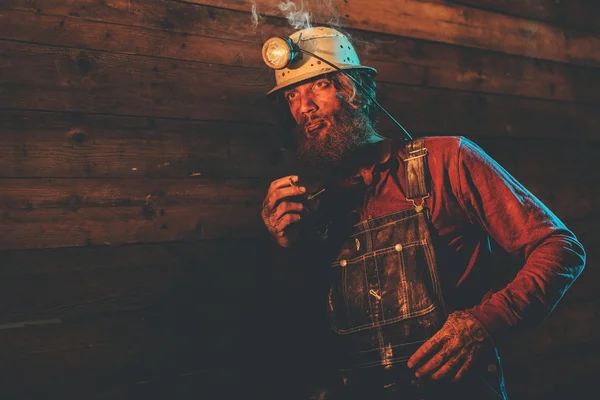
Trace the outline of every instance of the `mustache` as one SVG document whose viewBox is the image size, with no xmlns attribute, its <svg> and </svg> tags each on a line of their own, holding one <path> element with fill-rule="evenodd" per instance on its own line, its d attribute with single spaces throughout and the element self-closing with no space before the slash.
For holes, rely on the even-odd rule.
<svg viewBox="0 0 600 400">
<path fill-rule="evenodd" d="M 320 122 L 325 122 L 327 118 L 317 115 L 312 115 L 308 116 L 305 116 L 299 121 L 298 126 L 306 127 L 315 123 Z"/>
</svg>

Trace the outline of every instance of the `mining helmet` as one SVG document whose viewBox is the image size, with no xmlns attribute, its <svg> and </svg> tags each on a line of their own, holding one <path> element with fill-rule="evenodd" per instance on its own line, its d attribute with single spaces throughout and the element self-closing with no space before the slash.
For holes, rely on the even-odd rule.
<svg viewBox="0 0 600 400">
<path fill-rule="evenodd" d="M 328 27 L 312 27 L 295 32 L 287 38 L 274 37 L 264 43 L 262 50 L 263 59 L 267 65 L 275 70 L 276 86 L 266 94 L 270 94 L 299 82 L 341 69 L 342 70 L 358 69 L 367 71 L 374 75 L 377 71 L 373 68 L 361 65 L 357 54 L 348 37 L 336 30 Z"/>
</svg>

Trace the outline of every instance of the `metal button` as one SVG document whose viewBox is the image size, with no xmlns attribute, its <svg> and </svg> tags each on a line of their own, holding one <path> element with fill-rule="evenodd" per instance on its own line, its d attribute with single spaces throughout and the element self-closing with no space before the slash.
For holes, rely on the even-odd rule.
<svg viewBox="0 0 600 400">
<path fill-rule="evenodd" d="M 395 250 L 398 252 L 402 251 L 402 245 L 400 244 L 396 244 L 395 246 Z"/>
<path fill-rule="evenodd" d="M 488 372 L 493 373 L 497 370 L 497 366 L 494 364 L 489 364 L 488 367 Z"/>
<path fill-rule="evenodd" d="M 342 267 L 346 267 L 347 263 L 347 260 L 341 260 L 340 262 L 340 266 Z"/>
</svg>

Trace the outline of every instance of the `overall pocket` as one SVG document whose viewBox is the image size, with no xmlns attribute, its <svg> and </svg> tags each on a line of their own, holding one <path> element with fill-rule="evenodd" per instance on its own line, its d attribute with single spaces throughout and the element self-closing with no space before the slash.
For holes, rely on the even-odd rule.
<svg viewBox="0 0 600 400">
<path fill-rule="evenodd" d="M 329 308 L 333 330 L 340 334 L 346 334 L 383 325 L 426 314 L 434 310 L 438 305 L 435 295 L 428 254 L 425 241 L 405 243 L 398 243 L 393 246 L 368 253 L 353 259 L 336 261 L 332 265 L 332 277 L 329 295 Z"/>
<path fill-rule="evenodd" d="M 408 243 L 397 243 L 393 247 L 381 250 L 375 253 L 375 260 L 377 267 L 378 276 L 381 287 L 382 323 L 394 322 L 423 315 L 434 310 L 438 303 L 436 295 L 433 277 L 431 273 L 432 263 L 428 256 L 426 241 L 417 241 Z"/>
<path fill-rule="evenodd" d="M 337 261 L 332 264 L 332 273 L 333 273 L 329 295 L 329 308 L 333 329 L 338 333 L 347 333 L 373 326 L 373 321 L 368 296 L 368 288 L 367 277 L 365 267 L 366 259 L 365 255 L 351 260 L 343 260 Z"/>
</svg>

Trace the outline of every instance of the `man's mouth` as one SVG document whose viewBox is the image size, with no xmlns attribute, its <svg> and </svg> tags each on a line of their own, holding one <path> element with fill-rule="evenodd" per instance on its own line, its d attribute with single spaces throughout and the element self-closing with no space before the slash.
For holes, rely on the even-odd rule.
<svg viewBox="0 0 600 400">
<path fill-rule="evenodd" d="M 320 130 L 326 126 L 326 124 L 325 120 L 317 120 L 305 126 L 305 130 L 308 135 L 315 136 L 319 133 Z"/>
</svg>

